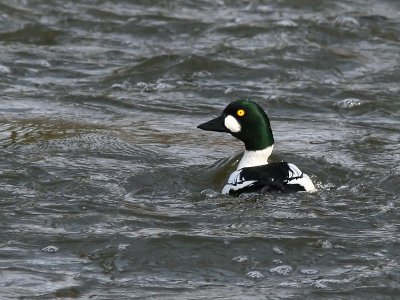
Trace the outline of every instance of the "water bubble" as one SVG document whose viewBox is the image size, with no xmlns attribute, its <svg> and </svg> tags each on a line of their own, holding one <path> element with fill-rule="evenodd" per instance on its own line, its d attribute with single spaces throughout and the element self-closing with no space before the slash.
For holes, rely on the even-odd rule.
<svg viewBox="0 0 400 300">
<path fill-rule="evenodd" d="M 127 248 L 128 246 L 129 248 L 129 244 L 122 244 L 118 245 L 118 250 L 123 251 L 121 250 L 126 250 Z"/>
<path fill-rule="evenodd" d="M 122 89 L 123 87 L 123 85 L 121 84 L 114 84 L 110 87 L 112 88 L 115 89 L 113 88 L 118 88 Z"/>
<path fill-rule="evenodd" d="M 283 282 L 279 284 L 280 287 L 293 288 L 298 288 L 302 285 L 300 283 L 296 282 Z"/>
<path fill-rule="evenodd" d="M 330 242 L 327 240 L 326 240 L 322 242 L 322 248 L 325 249 L 331 249 L 333 247 L 331 242 Z"/>
<path fill-rule="evenodd" d="M 202 229 L 201 232 L 203 235 L 207 235 L 208 236 L 213 234 L 213 231 L 209 229 Z"/>
<path fill-rule="evenodd" d="M 348 283 L 352 281 L 349 279 L 345 279 L 341 280 L 337 279 L 318 279 L 320 280 L 316 280 L 312 285 L 317 285 L 316 287 L 322 286 L 323 288 L 328 286 L 325 284 L 335 284 Z"/>
<path fill-rule="evenodd" d="M 8 74 L 12 72 L 11 71 L 7 66 L 1 65 L 0 66 L 0 73 L 4 74 Z"/>
<path fill-rule="evenodd" d="M 142 90 L 143 92 L 148 93 L 152 93 L 157 91 L 158 90 L 154 87 L 148 86 Z"/>
<path fill-rule="evenodd" d="M 285 27 L 298 27 L 298 24 L 291 20 L 287 19 L 288 20 L 282 20 L 277 22 L 277 25 Z"/>
<path fill-rule="evenodd" d="M 375 252 L 374 255 L 378 257 L 385 257 L 385 254 L 379 252 Z"/>
<path fill-rule="evenodd" d="M 195 77 L 199 78 L 203 78 L 208 77 L 212 75 L 213 74 L 207 71 L 203 70 L 203 71 L 194 72 L 192 76 Z"/>
<path fill-rule="evenodd" d="M 28 68 L 26 69 L 29 73 L 34 74 L 40 73 L 39 72 L 39 70 L 34 68 Z"/>
<path fill-rule="evenodd" d="M 278 254 L 282 254 L 286 253 L 279 248 L 280 247 L 275 246 L 275 248 L 274 246 L 272 250 L 276 253 Z"/>
<path fill-rule="evenodd" d="M 382 213 L 386 213 L 390 211 L 394 210 L 395 206 L 394 206 L 393 202 L 390 201 L 386 206 L 382 206 L 380 209 L 381 214 Z"/>
<path fill-rule="evenodd" d="M 316 288 L 321 288 L 319 289 L 327 288 L 327 285 L 324 284 L 319 280 L 316 281 L 311 284 L 311 285 Z"/>
<path fill-rule="evenodd" d="M 235 88 L 229 87 L 225 89 L 224 93 L 225 95 L 232 94 L 235 90 Z"/>
<path fill-rule="evenodd" d="M 191 87 L 198 86 L 198 84 L 194 82 L 184 81 L 178 81 L 175 83 L 179 86 L 189 86 Z"/>
<path fill-rule="evenodd" d="M 263 5 L 261 5 L 256 8 L 262 13 L 267 13 L 271 11 L 272 10 L 271 6 Z"/>
<path fill-rule="evenodd" d="M 272 261 L 274 264 L 282 264 L 282 261 L 278 259 L 276 259 Z"/>
<path fill-rule="evenodd" d="M 302 269 L 301 268 L 300 273 L 307 275 L 314 275 L 318 273 L 318 271 L 313 269 Z"/>
<path fill-rule="evenodd" d="M 156 85 L 156 89 L 170 89 L 174 87 L 170 84 L 164 83 L 159 83 Z"/>
<path fill-rule="evenodd" d="M 239 263 L 245 262 L 249 259 L 248 258 L 247 256 L 236 256 L 238 257 L 234 257 L 232 260 Z"/>
<path fill-rule="evenodd" d="M 340 16 L 335 19 L 334 23 L 342 27 L 348 27 L 352 28 L 359 27 L 360 25 L 360 23 L 355 18 L 346 16 Z"/>
<path fill-rule="evenodd" d="M 252 279 L 261 279 L 265 277 L 261 272 L 257 271 L 248 271 L 250 272 L 246 273 L 246 276 Z"/>
<path fill-rule="evenodd" d="M 348 189 L 350 187 L 347 185 L 342 185 L 338 187 L 337 190 L 340 191 Z"/>
<path fill-rule="evenodd" d="M 270 269 L 270 272 L 273 273 L 280 275 L 286 276 L 290 274 L 293 270 L 291 266 L 287 265 L 283 265 L 281 266 L 280 266 Z"/>
<path fill-rule="evenodd" d="M 346 98 L 348 99 L 341 100 L 337 102 L 336 101 L 336 106 L 340 107 L 341 108 L 353 108 L 359 106 L 361 106 L 364 102 L 361 100 L 354 98 Z"/>
<path fill-rule="evenodd" d="M 101 174 L 97 174 L 95 175 L 91 175 L 89 178 L 92 180 L 105 181 L 109 181 L 109 178 L 105 175 Z"/>
<path fill-rule="evenodd" d="M 147 83 L 143 82 L 138 82 L 136 85 L 137 87 L 143 89 L 147 87 L 148 86 Z"/>
<path fill-rule="evenodd" d="M 57 247 L 52 245 L 48 245 L 50 246 L 47 246 L 43 248 L 42 247 L 42 251 L 43 251 L 47 253 L 54 253 L 58 251 L 60 249 Z"/>
<path fill-rule="evenodd" d="M 127 90 L 128 86 L 128 85 L 125 81 L 124 83 L 120 84 L 122 83 L 116 83 L 111 86 L 112 89 L 116 89 Z"/>
<path fill-rule="evenodd" d="M 337 85 L 338 83 L 336 80 L 332 79 L 328 79 L 321 81 L 324 83 L 322 84 L 331 85 Z"/>
<path fill-rule="evenodd" d="M 221 195 L 219 192 L 214 191 L 210 189 L 206 189 L 206 190 L 201 191 L 201 195 L 203 195 L 207 198 L 215 198 Z"/>
<path fill-rule="evenodd" d="M 51 67 L 50 61 L 49 63 L 47 60 L 39 60 L 39 62 L 38 60 L 39 64 L 45 67 Z"/>
<path fill-rule="evenodd" d="M 355 267 L 352 265 L 345 265 L 344 268 L 348 269 L 352 269 Z"/>
</svg>

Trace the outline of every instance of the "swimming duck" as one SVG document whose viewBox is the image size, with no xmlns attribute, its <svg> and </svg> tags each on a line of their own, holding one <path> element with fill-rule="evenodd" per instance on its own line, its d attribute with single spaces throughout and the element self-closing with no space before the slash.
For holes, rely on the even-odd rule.
<svg viewBox="0 0 400 300">
<path fill-rule="evenodd" d="M 269 119 L 264 110 L 255 102 L 244 100 L 240 100 L 231 103 L 226 107 L 220 116 L 198 126 L 198 128 L 203 130 L 229 133 L 244 143 L 245 149 L 243 156 L 238 165 L 237 170 L 232 173 L 222 191 L 223 194 L 238 195 L 242 193 L 254 192 L 261 193 L 272 191 L 292 192 L 299 191 L 312 191 L 316 189 L 309 176 L 303 173 L 298 167 L 291 163 L 283 162 L 275 162 L 269 163 L 268 159 L 272 152 L 274 144 L 274 139 Z"/>
</svg>

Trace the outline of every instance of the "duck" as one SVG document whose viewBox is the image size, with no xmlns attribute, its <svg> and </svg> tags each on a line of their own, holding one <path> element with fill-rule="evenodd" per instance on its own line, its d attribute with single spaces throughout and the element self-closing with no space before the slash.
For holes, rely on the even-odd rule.
<svg viewBox="0 0 400 300">
<path fill-rule="evenodd" d="M 269 157 L 271 156 L 274 145 L 274 138 L 268 116 L 262 107 L 255 102 L 248 100 L 237 100 L 227 105 L 220 116 L 201 124 L 196 127 L 201 130 L 228 133 L 244 143 L 245 150 L 236 170 L 230 175 L 222 190 L 222 194 L 226 194 L 237 196 L 243 193 L 259 193 L 263 194 L 274 191 L 283 192 L 296 192 L 300 191 L 311 192 L 316 190 L 311 178 L 292 163 L 282 161 L 278 162 L 269 162 Z"/>
</svg>

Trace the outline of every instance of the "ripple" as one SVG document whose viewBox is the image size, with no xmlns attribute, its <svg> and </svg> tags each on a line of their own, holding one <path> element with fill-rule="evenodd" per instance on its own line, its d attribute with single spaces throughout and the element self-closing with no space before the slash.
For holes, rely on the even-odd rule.
<svg viewBox="0 0 400 300">
<path fill-rule="evenodd" d="M 26 43 L 40 45 L 53 45 L 57 44 L 58 40 L 66 33 L 60 30 L 56 30 L 40 24 L 35 24 L 13 32 L 0 33 L 0 38 L 3 42 L 12 43 L 17 42 L 22 43 Z"/>
</svg>

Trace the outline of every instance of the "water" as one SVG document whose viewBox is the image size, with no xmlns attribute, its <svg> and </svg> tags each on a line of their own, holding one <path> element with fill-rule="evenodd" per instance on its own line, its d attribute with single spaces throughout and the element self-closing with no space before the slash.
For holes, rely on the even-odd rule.
<svg viewBox="0 0 400 300">
<path fill-rule="evenodd" d="M 0 9 L 0 299 L 51 299 L 55 298 L 106 299 L 348 299 L 398 299 L 400 292 L 399 252 L 400 138 L 399 70 L 400 62 L 400 4 L 397 0 L 283 1 L 48 1 L 0 0 Z M 269 113 L 276 141 L 273 159 L 291 161 L 310 174 L 318 188 L 318 193 L 233 197 L 218 194 L 240 153 L 242 145 L 227 134 L 198 131 L 195 126 L 217 115 L 231 101 L 240 98 L 252 99 L 262 105 Z"/>
</svg>

